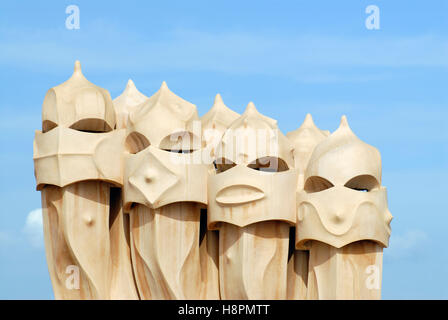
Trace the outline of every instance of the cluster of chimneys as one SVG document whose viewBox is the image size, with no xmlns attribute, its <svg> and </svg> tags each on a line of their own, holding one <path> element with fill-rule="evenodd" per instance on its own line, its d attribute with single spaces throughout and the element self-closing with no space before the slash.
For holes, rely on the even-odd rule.
<svg viewBox="0 0 448 320">
<path fill-rule="evenodd" d="M 130 79 L 122 95 L 112 100 L 108 91 L 93 84 L 84 77 L 78 60 L 72 78 L 46 92 L 42 113 L 42 131 L 35 131 L 34 156 L 37 189 L 41 190 L 47 261 L 56 299 L 380 299 L 383 250 L 389 244 L 391 215 L 387 206 L 386 188 L 381 185 L 381 157 L 377 149 L 360 140 L 351 130 L 344 115 L 338 129 L 332 133 L 317 128 L 309 113 L 300 128 L 285 135 L 278 129 L 277 120 L 261 115 L 250 102 L 242 116 L 229 109 L 218 93 L 212 108 L 200 119 L 195 106 L 171 92 L 164 81 L 157 92 L 149 98 L 139 92 Z"/>
</svg>

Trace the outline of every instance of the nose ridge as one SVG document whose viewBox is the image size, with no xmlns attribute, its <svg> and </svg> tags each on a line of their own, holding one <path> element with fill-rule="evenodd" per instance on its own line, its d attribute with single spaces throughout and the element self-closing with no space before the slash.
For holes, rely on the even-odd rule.
<svg viewBox="0 0 448 320">
<path fill-rule="evenodd" d="M 148 165 L 145 169 L 145 170 L 143 174 L 143 178 L 144 178 L 146 183 L 148 183 L 155 182 L 155 181 L 157 177 L 157 170 L 150 164 L 152 163 L 148 163 Z"/>
<path fill-rule="evenodd" d="M 154 169 L 150 167 L 145 170 L 144 177 L 146 183 L 150 183 L 154 181 L 156 176 L 156 172 L 153 170 Z"/>
<path fill-rule="evenodd" d="M 388 210 L 387 209 L 386 216 L 386 221 L 389 225 L 393 219 L 393 217 L 390 211 Z"/>
<path fill-rule="evenodd" d="M 342 211 L 338 211 L 334 213 L 333 216 L 333 220 L 336 222 L 342 222 L 344 220 Z"/>
</svg>

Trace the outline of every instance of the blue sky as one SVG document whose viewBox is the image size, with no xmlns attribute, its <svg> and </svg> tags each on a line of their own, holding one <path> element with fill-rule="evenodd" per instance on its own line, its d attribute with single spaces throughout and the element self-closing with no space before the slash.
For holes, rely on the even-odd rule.
<svg viewBox="0 0 448 320">
<path fill-rule="evenodd" d="M 195 104 L 201 116 L 211 107 L 215 94 L 219 92 L 228 106 L 241 113 L 249 101 L 253 101 L 261 113 L 277 120 L 284 134 L 299 127 L 308 112 L 321 129 L 336 130 L 342 114 L 346 114 L 353 131 L 362 139 L 380 150 L 383 162 L 383 184 L 388 188 L 389 208 L 394 217 L 390 245 L 384 252 L 383 299 L 448 299 L 448 212 L 446 204 L 448 173 L 447 95 L 448 55 L 448 1 L 320 1 L 127 1 L 112 3 L 108 1 L 2 1 L 0 5 L 0 130 L 1 134 L 0 175 L 2 182 L 0 197 L 0 299 L 53 299 L 36 210 L 41 206 L 33 175 L 32 144 L 35 130 L 41 128 L 41 106 L 46 90 L 70 78 L 76 58 L 81 61 L 84 73 L 90 81 L 109 90 L 113 98 L 120 94 L 131 77 L 140 91 L 150 97 L 165 79 L 172 91 Z M 67 30 L 65 8 L 72 3 L 80 7 L 80 30 Z M 380 30 L 369 30 L 365 27 L 366 7 L 372 4 L 380 8 Z"/>
</svg>

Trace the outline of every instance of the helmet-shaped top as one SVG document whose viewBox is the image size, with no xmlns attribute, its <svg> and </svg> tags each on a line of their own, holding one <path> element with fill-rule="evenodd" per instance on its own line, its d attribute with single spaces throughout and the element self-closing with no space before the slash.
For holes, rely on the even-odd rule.
<svg viewBox="0 0 448 320">
<path fill-rule="evenodd" d="M 240 115 L 229 108 L 225 105 L 222 99 L 220 94 L 217 94 L 215 98 L 214 103 L 212 107 L 206 114 L 201 117 L 202 137 L 202 143 L 203 147 L 209 148 L 210 156 L 210 160 L 213 161 L 215 154 L 215 149 L 221 140 L 222 136 L 225 131 Z"/>
<path fill-rule="evenodd" d="M 65 82 L 48 90 L 43 103 L 42 112 L 42 122 L 43 132 L 48 131 L 57 126 L 61 126 L 83 131 L 104 132 L 113 130 L 115 126 L 115 113 L 111 97 L 108 91 L 93 84 L 86 79 L 82 73 L 80 62 L 76 60 L 73 75 Z"/>
<path fill-rule="evenodd" d="M 136 109 L 131 112 L 129 116 L 128 127 L 128 132 L 136 134 L 146 142 L 144 143 L 161 149 L 170 150 L 182 140 L 182 145 L 188 142 L 188 145 L 191 150 L 196 150 L 200 148 L 200 137 L 193 136 L 193 128 L 194 122 L 199 120 L 196 107 L 195 105 L 183 99 L 171 92 L 164 81 L 159 90 Z M 185 133 L 189 139 L 186 142 Z"/>
<path fill-rule="evenodd" d="M 138 106 L 148 99 L 148 97 L 141 93 L 136 87 L 133 81 L 129 79 L 125 89 L 122 94 L 113 100 L 114 107 L 115 107 L 117 122 L 116 129 L 122 129 L 127 127 L 127 124 L 130 111 L 131 112 Z"/>
<path fill-rule="evenodd" d="M 226 129 L 237 119 L 241 116 L 240 115 L 226 106 L 224 103 L 220 94 L 217 94 L 215 98 L 214 103 L 212 107 L 205 115 L 201 117 L 201 123 L 203 132 L 207 130 L 215 130 L 223 134 Z"/>
<path fill-rule="evenodd" d="M 287 137 L 291 142 L 294 148 L 294 155 L 295 167 L 298 168 L 300 173 L 304 173 L 312 153 L 316 145 L 322 141 L 329 135 L 328 131 L 324 131 L 319 129 L 315 124 L 311 115 L 312 114 L 307 114 L 304 121 L 301 126 L 297 129 L 286 134 Z"/>
<path fill-rule="evenodd" d="M 233 163 L 246 165 L 255 163 L 264 158 L 279 158 L 281 163 L 286 163 L 289 169 L 294 167 L 292 150 L 292 146 L 288 140 L 278 128 L 277 121 L 259 113 L 251 101 L 245 111 L 238 119 L 233 122 L 223 135 L 221 142 L 217 149 L 217 159 L 224 159 Z"/>
<path fill-rule="evenodd" d="M 381 184 L 381 157 L 379 151 L 374 147 L 362 141 L 353 133 L 348 124 L 346 116 L 342 116 L 339 128 L 315 147 L 310 159 L 305 174 L 305 181 L 310 177 L 319 177 L 325 179 L 334 185 L 344 185 L 354 178 L 360 176 L 369 176 L 375 178 L 377 186 Z"/>
</svg>

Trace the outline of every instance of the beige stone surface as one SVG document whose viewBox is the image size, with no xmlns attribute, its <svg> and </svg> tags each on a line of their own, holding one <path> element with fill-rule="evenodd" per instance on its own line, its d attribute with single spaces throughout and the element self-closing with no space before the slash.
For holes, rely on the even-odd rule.
<svg viewBox="0 0 448 320">
<path fill-rule="evenodd" d="M 43 104 L 43 132 L 37 130 L 34 143 L 34 158 L 37 187 L 42 193 L 43 220 L 48 267 L 54 290 L 56 299 L 138 299 L 132 272 L 130 254 L 126 240 L 127 232 L 123 220 L 120 199 L 111 193 L 111 187 L 122 187 L 123 163 L 124 131 L 111 131 L 115 126 L 115 114 L 110 96 L 107 91 L 92 84 L 82 75 L 80 63 L 76 61 L 74 74 L 68 81 L 48 91 Z"/>
<path fill-rule="evenodd" d="M 381 295 L 382 253 L 384 247 L 388 246 L 392 216 L 387 207 L 386 189 L 381 184 L 381 159 L 378 150 L 362 141 L 352 132 L 344 115 L 339 128 L 315 147 L 304 175 L 304 190 L 299 191 L 297 198 L 298 208 L 296 230 L 296 249 L 309 249 L 309 259 L 307 299 L 379 299 Z M 367 278 L 370 272 L 374 272 L 376 286 L 370 286 Z"/>
<path fill-rule="evenodd" d="M 57 126 L 67 127 L 72 129 L 99 132 L 107 132 L 113 130 L 115 126 L 115 113 L 112 100 L 108 91 L 93 84 L 85 78 L 82 72 L 80 62 L 76 60 L 73 75 L 67 81 L 59 85 L 48 90 L 43 103 L 42 110 L 42 123 L 43 133 Z"/>
<path fill-rule="evenodd" d="M 307 114 L 303 123 L 299 128 L 287 134 L 288 138 L 292 144 L 294 149 L 294 158 L 295 166 L 298 172 L 297 192 L 302 192 L 304 187 L 304 179 L 305 171 L 314 148 L 329 135 L 329 132 L 319 129 L 314 122 L 311 114 Z M 308 277 L 309 252 L 306 250 L 293 250 L 294 245 L 290 244 L 291 252 L 288 263 L 288 299 L 302 300 L 306 298 Z M 295 235 L 289 238 L 291 242 L 295 241 Z M 296 230 L 292 229 L 293 233 Z"/>
<path fill-rule="evenodd" d="M 216 94 L 213 106 L 205 115 L 201 117 L 203 156 L 203 162 L 208 165 L 208 179 L 216 173 L 213 163 L 215 159 L 215 151 L 219 143 L 224 132 L 240 115 L 226 106 L 220 94 Z M 200 251 L 202 280 L 205 284 L 204 289 L 201 295 L 204 299 L 220 299 L 219 274 L 219 232 L 215 230 L 211 230 L 207 228 L 208 210 L 203 208 L 202 225 L 201 236 Z"/>
<path fill-rule="evenodd" d="M 297 199 L 298 203 L 296 245 L 300 249 L 309 240 L 318 240 L 338 248 L 359 240 L 372 240 L 387 248 L 390 234 L 390 224 L 392 217 L 387 207 L 386 187 L 381 186 L 381 158 L 377 149 L 365 143 L 355 136 L 348 125 L 346 117 L 344 116 L 338 129 L 315 147 L 307 168 L 305 172 L 305 183 L 304 190 L 298 193 Z"/>
<path fill-rule="evenodd" d="M 208 224 L 211 229 L 215 228 L 219 230 L 219 256 L 220 289 L 222 299 L 287 299 L 287 267 L 289 232 L 289 226 L 295 224 L 295 193 L 297 182 L 297 173 L 294 169 L 292 146 L 278 128 L 276 121 L 260 114 L 252 103 L 249 103 L 244 113 L 230 125 L 224 134 L 216 152 L 216 160 L 217 174 L 209 177 L 209 190 Z"/>
<path fill-rule="evenodd" d="M 74 72 L 69 80 L 48 90 L 42 106 L 42 129 L 35 132 L 33 155 L 37 190 L 41 191 L 45 245 L 48 268 L 56 299 L 381 299 L 382 250 L 389 245 L 391 214 L 388 209 L 386 189 L 381 183 L 381 157 L 378 150 L 359 139 L 351 130 L 344 115 L 338 129 L 332 133 L 318 128 L 309 113 L 299 128 L 284 136 L 275 120 L 260 113 L 251 101 L 241 116 L 226 106 L 220 94 L 216 95 L 212 108 L 200 118 L 195 105 L 173 93 L 164 81 L 156 93 L 148 98 L 129 80 L 123 93 L 112 101 L 108 91 L 89 82 L 82 73 L 80 63 L 76 60 Z"/>
<path fill-rule="evenodd" d="M 126 141 L 127 151 L 124 176 L 124 200 L 125 210 L 130 214 L 132 261 L 140 298 L 145 299 L 200 299 L 203 289 L 199 242 L 201 207 L 207 204 L 207 183 L 208 167 L 201 162 L 201 131 L 194 133 L 194 125 L 200 124 L 196 106 L 179 97 L 169 90 L 164 81 L 159 90 L 130 114 Z"/>
<path fill-rule="evenodd" d="M 132 79 L 129 79 L 125 89 L 122 94 L 113 100 L 113 104 L 115 109 L 116 117 L 116 129 L 125 129 L 127 126 L 129 115 L 132 112 L 141 104 L 145 102 L 148 98 L 137 89 Z"/>
</svg>

